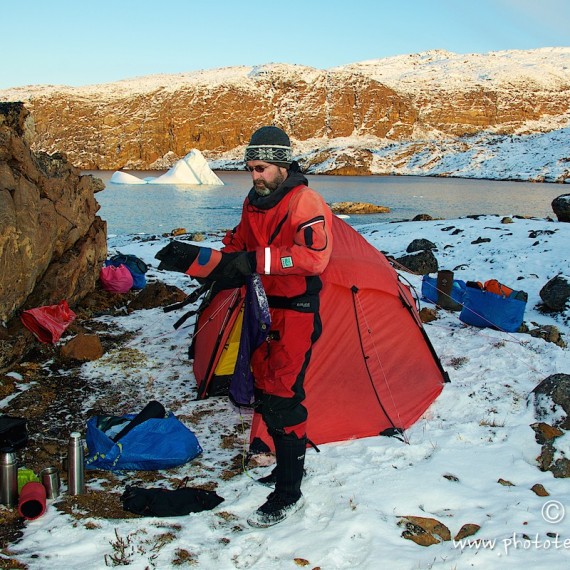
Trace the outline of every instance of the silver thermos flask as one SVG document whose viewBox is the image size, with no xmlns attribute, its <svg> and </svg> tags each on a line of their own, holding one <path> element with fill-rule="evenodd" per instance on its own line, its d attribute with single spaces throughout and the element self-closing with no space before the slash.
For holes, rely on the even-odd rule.
<svg viewBox="0 0 570 570">
<path fill-rule="evenodd" d="M 68 464 L 67 468 L 68 482 L 68 493 L 71 495 L 79 495 L 85 493 L 84 464 L 84 454 L 83 441 L 82 441 L 80 432 L 72 432 L 70 435 L 68 451 Z"/>
<path fill-rule="evenodd" d="M 4 452 L 0 454 L 0 503 L 9 507 L 13 507 L 17 506 L 18 500 L 18 470 L 16 453 L 12 452 Z"/>
</svg>

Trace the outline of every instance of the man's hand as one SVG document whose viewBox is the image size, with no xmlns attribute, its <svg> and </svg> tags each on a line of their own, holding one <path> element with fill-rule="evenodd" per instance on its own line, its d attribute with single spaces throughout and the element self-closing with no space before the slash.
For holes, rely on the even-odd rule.
<svg viewBox="0 0 570 570">
<path fill-rule="evenodd" d="M 185 273 L 198 255 L 201 247 L 179 241 L 173 240 L 156 254 L 155 258 L 160 260 L 159 270 L 176 271 Z"/>
<path fill-rule="evenodd" d="M 246 277 L 250 275 L 255 271 L 256 265 L 256 256 L 255 252 L 237 252 L 223 253 L 219 266 L 211 273 L 210 278 L 216 281 L 217 286 L 222 289 L 237 288 L 243 286 L 246 282 Z"/>
<path fill-rule="evenodd" d="M 228 253 L 224 254 L 223 262 L 223 267 L 221 271 L 221 280 L 229 280 L 227 281 L 241 280 L 245 282 L 244 278 L 255 272 L 256 266 L 256 254 L 253 250 L 252 252 L 242 252 Z"/>
</svg>

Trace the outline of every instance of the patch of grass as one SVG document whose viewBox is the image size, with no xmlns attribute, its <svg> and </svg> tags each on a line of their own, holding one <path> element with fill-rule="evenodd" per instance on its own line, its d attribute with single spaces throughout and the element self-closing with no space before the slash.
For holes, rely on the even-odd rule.
<svg viewBox="0 0 570 570">
<path fill-rule="evenodd" d="M 192 552 L 185 549 L 177 549 L 175 552 L 175 557 L 172 561 L 172 566 L 178 566 L 187 565 L 192 566 L 198 564 L 198 558 L 196 554 Z"/>
<path fill-rule="evenodd" d="M 450 366 L 455 369 L 458 369 L 465 365 L 469 360 L 467 357 L 461 356 L 459 357 L 453 357 L 449 362 L 449 366 Z"/>
</svg>

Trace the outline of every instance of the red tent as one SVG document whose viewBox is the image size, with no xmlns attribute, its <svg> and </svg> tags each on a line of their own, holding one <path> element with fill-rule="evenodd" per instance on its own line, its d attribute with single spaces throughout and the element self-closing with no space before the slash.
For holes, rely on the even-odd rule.
<svg viewBox="0 0 570 570">
<path fill-rule="evenodd" d="M 323 332 L 315 346 L 305 378 L 306 405 L 308 412 L 307 436 L 315 444 L 372 436 L 408 428 L 420 417 L 439 394 L 447 377 L 422 326 L 415 303 L 408 286 L 403 284 L 385 256 L 342 220 L 334 218 L 334 247 L 330 263 L 322 276 L 323 284 L 320 303 Z M 215 394 L 226 376 L 215 374 L 223 353 L 231 354 L 230 334 L 238 318 L 244 295 L 240 290 L 220 292 L 200 315 L 196 326 L 194 370 L 200 398 Z M 260 438 L 270 446 L 271 442 L 259 415 L 255 413 L 251 433 L 251 439 Z"/>
</svg>

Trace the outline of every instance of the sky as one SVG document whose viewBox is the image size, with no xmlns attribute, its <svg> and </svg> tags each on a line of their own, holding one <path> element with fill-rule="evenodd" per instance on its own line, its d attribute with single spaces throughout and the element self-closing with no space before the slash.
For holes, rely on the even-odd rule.
<svg viewBox="0 0 570 570">
<path fill-rule="evenodd" d="M 286 2 L 219 0 L 215 2 L 198 2 L 194 0 L 102 0 L 86 2 L 71 0 L 28 0 L 24 2 L 3 2 L 0 71 L 0 89 L 29 85 L 61 84 L 75 86 L 113 82 L 123 79 L 162 73 L 170 74 L 231 66 L 279 63 L 299 64 L 324 69 L 356 62 L 441 48 L 456 53 L 486 53 L 490 51 L 569 46 L 570 1 L 561 0 L 408 0 L 399 3 L 392 0 L 290 0 Z"/>
</svg>

